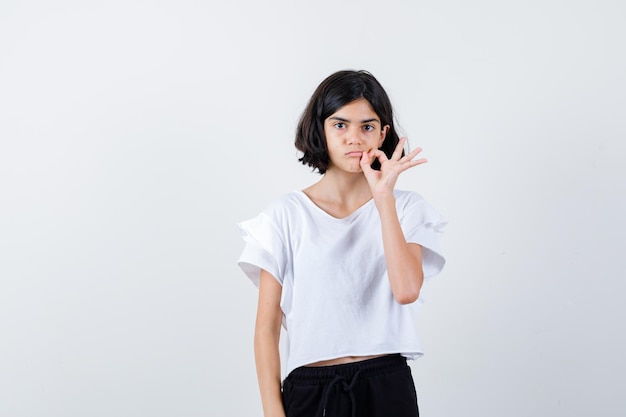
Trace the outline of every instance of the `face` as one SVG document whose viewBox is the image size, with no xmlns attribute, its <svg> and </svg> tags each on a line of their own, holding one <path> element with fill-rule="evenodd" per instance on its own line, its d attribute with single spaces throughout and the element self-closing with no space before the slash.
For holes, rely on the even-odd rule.
<svg viewBox="0 0 626 417">
<path fill-rule="evenodd" d="M 361 153 L 380 148 L 390 125 L 382 126 L 380 119 L 366 99 L 358 99 L 341 107 L 324 121 L 324 129 L 330 161 L 327 171 L 338 169 L 354 173 L 362 172 L 360 165 Z"/>
</svg>

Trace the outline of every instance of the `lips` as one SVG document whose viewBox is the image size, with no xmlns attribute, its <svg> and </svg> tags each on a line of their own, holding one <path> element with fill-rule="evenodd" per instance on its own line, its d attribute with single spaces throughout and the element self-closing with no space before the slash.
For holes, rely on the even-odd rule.
<svg viewBox="0 0 626 417">
<path fill-rule="evenodd" d="M 358 151 L 354 150 L 356 151 L 351 151 L 346 153 L 346 156 L 351 157 L 361 157 L 363 153 L 363 151 Z"/>
</svg>

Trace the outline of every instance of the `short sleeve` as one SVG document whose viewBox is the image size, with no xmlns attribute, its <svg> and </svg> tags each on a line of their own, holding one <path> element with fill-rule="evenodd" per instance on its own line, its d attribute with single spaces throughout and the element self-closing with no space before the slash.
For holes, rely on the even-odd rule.
<svg viewBox="0 0 626 417">
<path fill-rule="evenodd" d="M 407 242 L 420 244 L 423 248 L 422 257 L 422 262 L 424 274 L 424 278 L 427 280 L 440 273 L 445 264 L 445 258 L 440 246 L 440 238 L 447 221 L 429 203 L 416 193 L 411 193 L 401 210 L 400 222 Z"/>
<path fill-rule="evenodd" d="M 259 286 L 261 269 L 266 270 L 278 280 L 281 285 L 283 284 L 285 263 L 285 248 L 279 232 L 271 220 L 265 213 L 262 213 L 255 218 L 237 223 L 242 237 L 245 242 L 244 248 L 238 260 L 238 264 L 245 274 L 251 279 L 255 286 Z"/>
</svg>

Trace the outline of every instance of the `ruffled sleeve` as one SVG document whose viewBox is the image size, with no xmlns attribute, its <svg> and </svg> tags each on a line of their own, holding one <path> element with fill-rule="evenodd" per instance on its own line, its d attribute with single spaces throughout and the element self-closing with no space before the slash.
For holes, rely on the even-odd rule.
<svg viewBox="0 0 626 417">
<path fill-rule="evenodd" d="M 285 252 L 285 248 L 279 232 L 271 220 L 266 213 L 262 213 L 255 218 L 237 223 L 242 237 L 245 242 L 245 246 L 238 260 L 238 264 L 245 274 L 251 279 L 255 286 L 259 286 L 261 268 L 266 270 L 278 280 L 283 286 L 285 263 L 286 257 Z"/>
<path fill-rule="evenodd" d="M 418 193 L 410 193 L 401 210 L 400 222 L 407 242 L 420 244 L 423 249 L 422 261 L 425 280 L 428 280 L 441 272 L 445 264 L 445 258 L 441 249 L 439 241 L 447 221 L 424 199 Z"/>
</svg>

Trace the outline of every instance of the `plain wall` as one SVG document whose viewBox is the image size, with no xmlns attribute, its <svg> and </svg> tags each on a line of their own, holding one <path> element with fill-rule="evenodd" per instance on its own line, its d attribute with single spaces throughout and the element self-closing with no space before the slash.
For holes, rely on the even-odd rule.
<svg viewBox="0 0 626 417">
<path fill-rule="evenodd" d="M 307 186 L 318 178 L 298 162 L 292 143 L 297 118 L 320 80 L 340 68 L 368 69 L 385 85 L 412 146 L 422 146 L 430 162 L 404 174 L 397 186 L 421 192 L 450 222 L 442 243 L 449 261 L 444 272 L 427 286 L 419 329 L 427 355 L 412 363 L 422 414 L 429 417 L 471 416 L 623 416 L 626 412 L 625 388 L 624 281 L 626 116 L 626 7 L 622 1 L 311 1 L 226 2 L 174 1 L 6 1 L 0 5 L 0 415 L 10 417 L 262 416 L 251 348 L 257 291 L 235 264 L 243 245 L 234 223 L 254 216 L 278 195 Z"/>
</svg>

